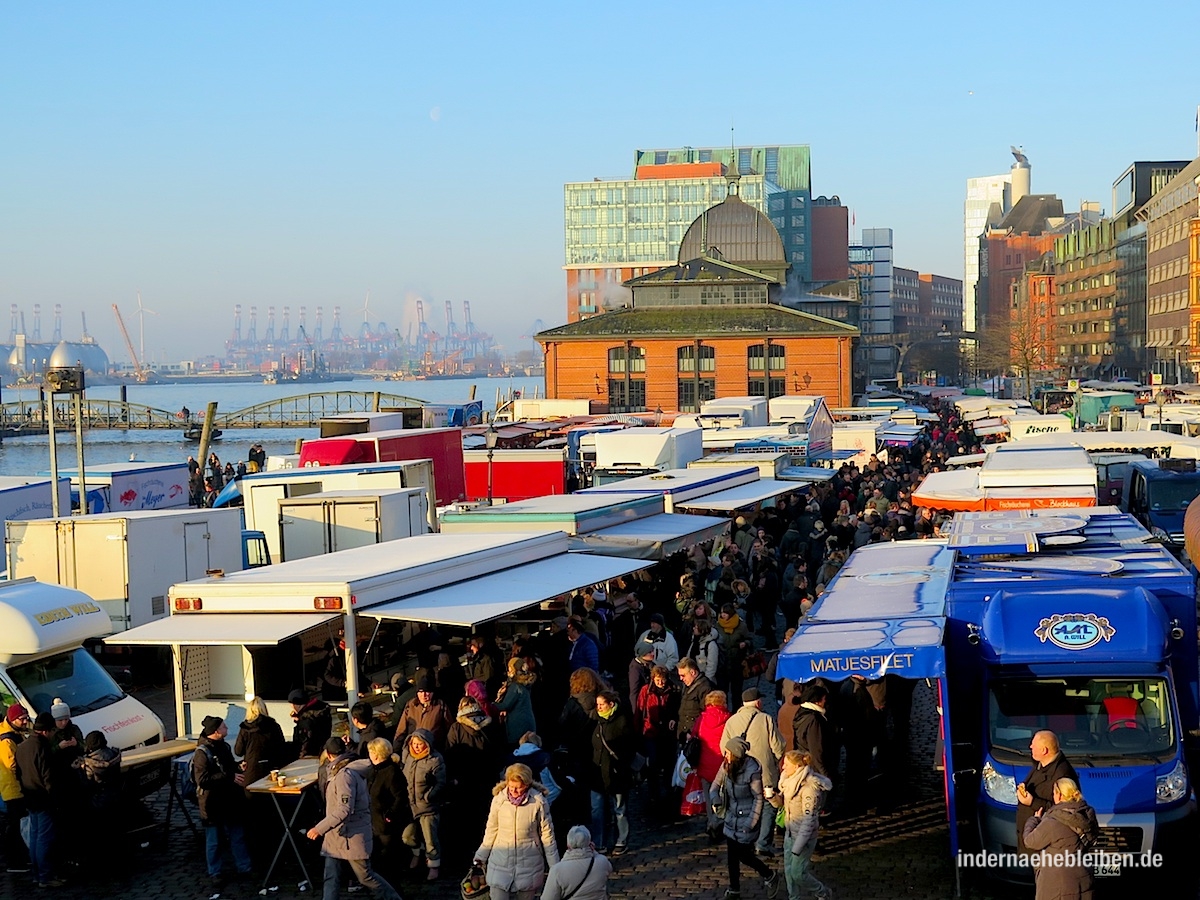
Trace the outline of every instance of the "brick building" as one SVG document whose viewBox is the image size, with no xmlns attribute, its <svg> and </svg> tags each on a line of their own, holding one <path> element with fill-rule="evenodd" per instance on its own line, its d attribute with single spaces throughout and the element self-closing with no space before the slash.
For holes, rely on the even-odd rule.
<svg viewBox="0 0 1200 900">
<path fill-rule="evenodd" d="M 1054 356 L 1067 376 L 1083 378 L 1110 378 L 1117 376 L 1116 335 L 1118 320 L 1117 297 L 1117 276 L 1119 265 L 1117 256 L 1118 224 L 1112 218 L 1056 238 L 1053 255 L 1057 303 L 1055 307 Z"/>
<path fill-rule="evenodd" d="M 1185 368 L 1195 372 L 1200 368 L 1200 296 L 1196 296 L 1197 279 L 1200 275 L 1200 248 L 1197 241 L 1195 224 L 1200 213 L 1197 184 L 1200 173 L 1200 157 L 1190 163 L 1154 195 L 1138 214 L 1147 224 L 1147 346 L 1153 352 L 1150 361 L 1153 372 L 1162 374 L 1168 383 L 1182 381 Z"/>
</svg>

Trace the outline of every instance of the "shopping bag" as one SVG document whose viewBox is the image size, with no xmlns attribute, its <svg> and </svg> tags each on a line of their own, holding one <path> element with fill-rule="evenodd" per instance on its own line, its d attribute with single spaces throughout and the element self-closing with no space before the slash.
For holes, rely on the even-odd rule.
<svg viewBox="0 0 1200 900">
<path fill-rule="evenodd" d="M 682 751 L 678 757 L 671 782 L 672 786 L 681 788 L 685 787 L 688 776 L 694 772 L 694 767 L 687 760 Z"/>
<path fill-rule="evenodd" d="M 699 774 L 694 771 L 688 775 L 684 786 L 680 810 L 680 814 L 684 816 L 699 816 L 706 815 L 702 784 Z"/>
</svg>

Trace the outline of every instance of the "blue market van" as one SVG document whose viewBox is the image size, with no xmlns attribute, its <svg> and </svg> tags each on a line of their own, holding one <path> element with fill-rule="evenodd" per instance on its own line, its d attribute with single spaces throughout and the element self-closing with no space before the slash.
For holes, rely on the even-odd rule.
<svg viewBox="0 0 1200 900">
<path fill-rule="evenodd" d="M 796 680 L 895 677 L 936 680 L 952 853 L 976 850 L 1016 854 L 1016 786 L 1031 768 L 1030 741 L 1038 730 L 1053 731 L 1079 775 L 1083 795 L 1096 810 L 1102 834 L 1097 850 L 1125 853 L 1161 852 L 1168 862 L 1193 832 L 1197 800 L 1185 757 L 1185 739 L 1198 728 L 1197 623 L 1194 577 L 1131 517 L 1107 506 L 1090 509 L 969 513 L 956 516 L 944 540 L 869 545 L 854 552 L 780 656 L 779 674 Z M 1097 874 L 1120 874 L 1119 865 Z"/>
</svg>

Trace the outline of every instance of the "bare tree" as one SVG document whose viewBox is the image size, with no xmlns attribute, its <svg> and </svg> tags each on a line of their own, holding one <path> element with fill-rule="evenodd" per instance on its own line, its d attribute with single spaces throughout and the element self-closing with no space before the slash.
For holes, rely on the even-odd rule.
<svg viewBox="0 0 1200 900">
<path fill-rule="evenodd" d="M 1039 303 L 1015 302 L 1009 322 L 989 323 L 979 336 L 978 351 L 979 367 L 999 373 L 1013 372 L 1024 381 L 1024 398 L 1030 397 L 1034 373 L 1054 368 L 1053 346 L 1051 342 L 1047 303 L 1043 301 Z"/>
</svg>

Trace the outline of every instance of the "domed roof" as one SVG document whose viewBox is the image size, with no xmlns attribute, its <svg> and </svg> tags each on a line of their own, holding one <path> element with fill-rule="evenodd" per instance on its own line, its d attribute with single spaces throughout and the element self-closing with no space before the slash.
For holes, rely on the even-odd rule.
<svg viewBox="0 0 1200 900">
<path fill-rule="evenodd" d="M 25 365 L 21 366 L 20 347 L 14 347 L 7 356 L 7 366 L 14 374 L 40 373 L 50 364 L 49 359 L 55 346 L 47 343 L 26 343 L 25 348 Z"/>
<path fill-rule="evenodd" d="M 743 201 L 737 194 L 731 192 L 723 202 L 708 209 L 691 224 L 680 245 L 679 263 L 706 256 L 711 247 L 715 249 L 720 259 L 735 264 L 752 266 L 756 263 L 786 264 L 786 259 L 782 240 L 776 228 L 766 215 Z"/>
<path fill-rule="evenodd" d="M 77 363 L 82 364 L 85 371 L 101 374 L 106 374 L 109 367 L 109 360 L 104 350 L 97 344 L 93 342 L 72 342 L 62 341 L 54 349 L 49 358 L 48 367 L 52 368 L 63 367 L 74 367 Z"/>
</svg>

